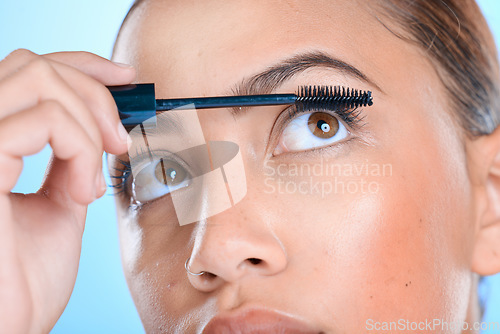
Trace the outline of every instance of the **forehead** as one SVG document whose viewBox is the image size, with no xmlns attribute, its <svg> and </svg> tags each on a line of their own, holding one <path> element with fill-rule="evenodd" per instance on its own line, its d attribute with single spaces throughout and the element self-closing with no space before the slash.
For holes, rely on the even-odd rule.
<svg viewBox="0 0 500 334">
<path fill-rule="evenodd" d="M 378 20 L 374 2 L 350 0 L 300 1 L 269 0 L 241 1 L 204 0 L 200 1 L 151 0 L 145 2 L 132 17 L 124 28 L 114 56 L 115 60 L 133 64 L 137 67 L 139 75 L 138 81 L 154 82 L 169 96 L 192 94 L 219 95 L 236 82 L 274 64 L 279 60 L 301 52 L 320 51 L 351 64 L 378 82 L 401 82 L 401 77 L 420 77 L 423 72 L 430 70 L 430 65 L 418 50 L 392 35 Z M 194 87 L 198 92 L 187 92 L 185 87 Z M 390 85 L 382 88 L 390 94 Z"/>
</svg>

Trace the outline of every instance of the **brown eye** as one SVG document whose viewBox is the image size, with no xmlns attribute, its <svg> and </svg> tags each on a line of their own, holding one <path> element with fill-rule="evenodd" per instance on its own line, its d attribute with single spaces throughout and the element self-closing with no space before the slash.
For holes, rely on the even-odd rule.
<svg viewBox="0 0 500 334">
<path fill-rule="evenodd" d="M 155 169 L 155 176 L 158 180 L 164 184 L 172 187 L 177 185 L 185 180 L 187 175 L 187 171 L 180 165 L 174 161 L 171 160 L 161 159 L 157 165 Z"/>
<path fill-rule="evenodd" d="M 337 118 L 327 113 L 320 112 L 316 112 L 311 114 L 308 121 L 308 127 L 312 134 L 320 138 L 325 139 L 332 138 L 338 132 L 339 128 L 339 122 Z"/>
</svg>

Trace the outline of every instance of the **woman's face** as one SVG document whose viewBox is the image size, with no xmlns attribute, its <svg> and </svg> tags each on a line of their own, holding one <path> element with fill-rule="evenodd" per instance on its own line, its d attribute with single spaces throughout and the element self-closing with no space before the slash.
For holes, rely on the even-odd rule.
<svg viewBox="0 0 500 334">
<path fill-rule="evenodd" d="M 129 209 L 132 180 L 117 199 L 124 269 L 135 302 L 147 331 L 198 332 L 217 314 L 236 315 L 255 308 L 275 311 L 306 322 L 315 332 L 346 333 L 374 332 L 382 322 L 399 321 L 419 322 L 437 320 L 451 324 L 467 320 L 473 291 L 471 262 L 477 207 L 462 138 L 447 110 L 447 100 L 437 74 L 423 52 L 392 35 L 375 17 L 375 12 L 362 1 L 150 1 L 136 12 L 122 33 L 114 59 L 134 64 L 138 71 L 138 82 L 155 82 L 157 98 L 233 95 L 236 86 L 253 84 L 242 92 L 263 93 L 295 93 L 303 85 L 341 86 L 372 91 L 374 106 L 360 108 L 355 119 L 341 120 L 333 138 L 322 138 L 310 130 L 308 121 L 317 116 L 335 128 L 334 111 L 310 110 L 290 120 L 288 106 L 261 107 L 238 110 L 197 110 L 205 141 L 229 141 L 239 145 L 247 188 L 246 197 L 226 211 L 180 227 L 170 194 Z M 211 273 L 198 276 L 189 275 L 183 266 L 188 258 L 190 271 Z M 455 333 L 460 331 L 436 327 L 438 333 Z"/>
</svg>

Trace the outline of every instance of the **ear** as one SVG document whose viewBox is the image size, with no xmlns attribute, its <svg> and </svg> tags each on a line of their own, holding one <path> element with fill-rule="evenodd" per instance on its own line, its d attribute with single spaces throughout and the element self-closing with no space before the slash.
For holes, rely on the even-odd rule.
<svg viewBox="0 0 500 334">
<path fill-rule="evenodd" d="M 476 160 L 473 164 L 480 167 L 480 172 L 479 180 L 482 192 L 481 201 L 485 202 L 478 206 L 482 212 L 479 215 L 476 238 L 473 252 L 472 263 L 472 270 L 478 274 L 484 276 L 495 274 L 500 272 L 500 126 L 491 134 L 473 140 L 467 150 L 473 150 L 472 159 Z"/>
</svg>

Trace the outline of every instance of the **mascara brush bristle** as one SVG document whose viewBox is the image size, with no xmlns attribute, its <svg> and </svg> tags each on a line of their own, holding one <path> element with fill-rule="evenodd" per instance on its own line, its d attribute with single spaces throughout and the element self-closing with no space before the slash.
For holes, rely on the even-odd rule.
<svg viewBox="0 0 500 334">
<path fill-rule="evenodd" d="M 371 106 L 373 103 L 373 99 L 370 91 L 361 91 L 338 86 L 301 86 L 298 91 L 299 91 L 297 102 L 306 108 L 310 104 L 316 105 L 320 104 L 325 108 L 337 109 L 338 108 L 345 108 L 349 109 L 366 106 Z"/>
</svg>

